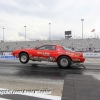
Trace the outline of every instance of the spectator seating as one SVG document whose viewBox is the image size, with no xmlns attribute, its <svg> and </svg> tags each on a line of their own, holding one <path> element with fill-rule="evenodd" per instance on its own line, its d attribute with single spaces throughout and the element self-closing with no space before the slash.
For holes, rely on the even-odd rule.
<svg viewBox="0 0 100 100">
<path fill-rule="evenodd" d="M 24 41 L 10 42 L 0 42 L 0 51 L 12 51 L 16 49 L 27 48 L 32 48 L 46 44 L 56 44 L 61 45 L 74 50 L 77 51 L 88 51 L 92 50 L 90 51 L 96 50 L 100 50 L 100 40 L 97 38 L 90 38 L 92 39 L 88 38 L 86 39 L 69 39 L 55 40 L 43 40 L 29 41 Z"/>
</svg>

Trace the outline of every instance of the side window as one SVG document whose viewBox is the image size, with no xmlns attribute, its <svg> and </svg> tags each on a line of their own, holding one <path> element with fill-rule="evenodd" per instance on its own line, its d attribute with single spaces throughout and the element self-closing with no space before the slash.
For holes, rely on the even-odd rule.
<svg viewBox="0 0 100 100">
<path fill-rule="evenodd" d="M 42 46 L 38 48 L 38 50 L 42 50 L 46 49 L 45 46 Z"/>
<path fill-rule="evenodd" d="M 52 50 L 55 50 L 56 48 L 56 46 L 52 46 Z"/>
<path fill-rule="evenodd" d="M 55 48 L 56 46 L 49 45 L 45 47 L 47 48 L 45 49 L 51 50 L 55 50 Z"/>
</svg>

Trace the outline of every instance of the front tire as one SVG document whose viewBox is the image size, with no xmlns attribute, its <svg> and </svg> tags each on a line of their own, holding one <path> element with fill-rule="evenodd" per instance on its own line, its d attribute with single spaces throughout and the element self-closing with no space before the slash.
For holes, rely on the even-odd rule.
<svg viewBox="0 0 100 100">
<path fill-rule="evenodd" d="M 70 67 L 71 63 L 71 61 L 69 57 L 65 56 L 61 56 L 58 60 L 57 63 L 60 68 L 65 69 Z"/>
<path fill-rule="evenodd" d="M 19 61 L 24 64 L 25 64 L 29 61 L 29 57 L 27 53 L 21 53 L 19 56 Z"/>
</svg>

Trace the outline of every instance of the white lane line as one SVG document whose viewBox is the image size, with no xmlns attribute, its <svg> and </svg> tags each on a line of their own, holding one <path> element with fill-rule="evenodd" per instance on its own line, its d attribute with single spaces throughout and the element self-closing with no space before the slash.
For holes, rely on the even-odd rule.
<svg viewBox="0 0 100 100">
<path fill-rule="evenodd" d="M 50 95 L 41 94 L 37 93 L 39 94 L 27 93 L 23 93 L 19 94 L 22 95 L 34 97 L 46 99 L 55 100 L 61 100 L 61 97 L 60 96 L 56 96 Z M 10 89 L 0 88 L 0 93 L 1 91 L 2 90 L 8 90 Z M 9 99 L 3 99 L 6 100 L 11 100 Z M 1 98 L 0 100 L 2 100 Z M 11 91 L 12 91 L 12 90 L 11 89 Z"/>
<path fill-rule="evenodd" d="M 61 97 L 59 96 L 48 95 L 38 94 L 22 94 L 20 95 L 25 95 L 34 97 L 46 99 L 55 100 L 61 100 Z"/>
<path fill-rule="evenodd" d="M 10 99 L 0 98 L 0 100 L 12 100 Z"/>
</svg>

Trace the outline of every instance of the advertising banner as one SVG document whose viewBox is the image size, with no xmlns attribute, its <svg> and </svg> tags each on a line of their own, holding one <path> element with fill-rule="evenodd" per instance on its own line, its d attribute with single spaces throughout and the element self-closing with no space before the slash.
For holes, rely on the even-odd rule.
<svg viewBox="0 0 100 100">
<path fill-rule="evenodd" d="M 93 53 L 87 52 L 89 53 L 83 53 L 84 57 L 98 57 L 96 58 L 100 57 L 100 53 Z"/>
</svg>

